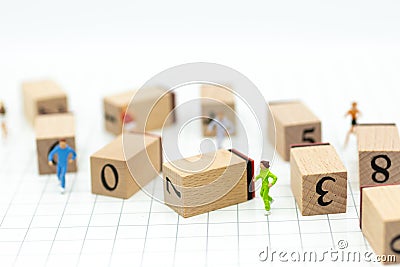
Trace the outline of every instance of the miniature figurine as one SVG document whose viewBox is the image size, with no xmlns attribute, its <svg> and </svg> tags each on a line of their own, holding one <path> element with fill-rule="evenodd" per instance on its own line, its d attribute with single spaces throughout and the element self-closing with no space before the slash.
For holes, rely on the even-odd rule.
<svg viewBox="0 0 400 267">
<path fill-rule="evenodd" d="M 6 121 L 6 109 L 3 102 L 1 100 L 0 103 L 0 120 L 2 131 L 2 135 L 3 137 L 7 137 L 8 133 Z"/>
<path fill-rule="evenodd" d="M 263 199 L 265 207 L 266 212 L 265 215 L 267 216 L 271 214 L 270 208 L 270 204 L 274 201 L 270 195 L 269 194 L 269 190 L 277 181 L 278 177 L 269 171 L 270 165 L 269 161 L 264 161 L 264 160 L 260 162 L 260 172 L 258 176 L 255 177 L 256 181 L 261 178 L 262 180 L 262 185 L 260 190 L 260 194 Z M 270 183 L 269 178 L 273 179 Z"/>
<path fill-rule="evenodd" d="M 123 108 L 123 112 L 121 113 L 121 117 L 123 124 L 123 130 L 129 132 L 135 130 L 136 126 L 136 122 L 133 116 L 128 113 L 128 106 L 126 106 Z"/>
<path fill-rule="evenodd" d="M 48 156 L 48 164 L 53 167 L 53 158 L 56 154 L 57 156 L 57 173 L 58 179 L 60 183 L 61 188 L 60 188 L 62 195 L 65 191 L 65 176 L 68 169 L 68 163 L 72 163 L 76 158 L 76 152 L 69 146 L 67 144 L 65 139 L 60 139 L 58 145 L 55 146 L 51 151 Z M 72 154 L 72 156 L 69 160 L 69 154 Z"/>
<path fill-rule="evenodd" d="M 227 118 L 225 116 L 223 112 L 219 112 L 216 117 L 216 118 L 212 119 L 207 128 L 207 134 L 211 134 L 214 128 L 216 130 L 216 134 L 217 148 L 220 149 L 222 148 L 222 144 L 224 140 L 225 136 L 226 136 L 233 133 L 234 132 L 234 128 L 232 122 Z"/>
<path fill-rule="evenodd" d="M 345 145 L 346 146 L 348 142 L 350 134 L 356 133 L 355 132 L 355 127 L 357 124 L 357 120 L 361 113 L 358 109 L 357 106 L 357 102 L 353 102 L 352 105 L 351 109 L 346 112 L 345 117 L 349 116 L 350 115 L 352 120 L 351 121 L 351 127 L 346 136 Z"/>
</svg>

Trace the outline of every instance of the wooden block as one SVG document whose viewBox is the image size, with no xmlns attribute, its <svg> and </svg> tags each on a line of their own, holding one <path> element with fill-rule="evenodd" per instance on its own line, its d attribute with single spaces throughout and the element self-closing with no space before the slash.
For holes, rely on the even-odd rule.
<svg viewBox="0 0 400 267">
<path fill-rule="evenodd" d="M 67 97 L 64 91 L 55 82 L 48 80 L 38 81 L 26 82 L 22 84 L 23 97 L 24 103 L 24 110 L 27 120 L 33 124 L 35 119 L 37 115 L 51 114 L 56 113 L 63 113 L 68 112 L 68 108 Z"/>
<path fill-rule="evenodd" d="M 170 92 L 165 94 L 165 90 L 158 88 L 147 88 L 145 93 L 141 93 L 136 96 L 134 105 L 130 105 L 130 102 L 137 92 L 137 90 L 133 90 L 114 95 L 108 96 L 103 99 L 105 118 L 105 129 L 114 134 L 119 134 L 122 132 L 123 122 L 123 114 L 125 113 L 125 109 L 129 106 L 128 114 L 132 117 L 136 125 L 134 130 L 141 130 L 145 129 L 147 131 L 161 128 L 165 125 L 171 125 L 174 121 L 175 117 L 170 115 L 175 106 L 175 98 L 174 93 Z"/>
<path fill-rule="evenodd" d="M 284 160 L 289 161 L 290 157 L 290 145 L 304 143 L 317 143 L 321 142 L 321 122 L 302 102 L 296 101 L 289 102 L 270 102 L 269 105 L 273 120 L 268 120 L 268 129 L 275 129 L 275 133 L 271 130 L 267 132 L 271 143 L 275 143 L 277 152 L 279 153 Z"/>
<path fill-rule="evenodd" d="M 254 165 L 253 160 L 247 158 L 235 150 L 230 151 L 226 150 L 217 150 L 219 151 L 204 154 L 163 164 L 164 188 L 164 197 L 165 203 L 183 217 L 189 217 L 219 209 L 246 201 L 250 199 L 254 198 L 254 187 L 252 179 L 254 175 Z"/>
<path fill-rule="evenodd" d="M 126 199 L 130 197 L 157 176 L 161 169 L 162 160 L 161 147 L 161 137 L 152 135 L 139 133 L 124 133 L 124 136 L 120 135 L 114 140 L 95 153 L 90 158 L 92 193 L 102 195 Z M 129 150 L 127 147 L 129 143 Z"/>
<path fill-rule="evenodd" d="M 48 155 L 53 148 L 58 144 L 59 139 L 65 138 L 68 145 L 76 151 L 75 138 L 75 126 L 74 115 L 70 113 L 64 113 L 62 114 L 57 114 L 41 115 L 36 117 L 34 125 L 35 126 L 37 153 L 39 174 L 51 174 L 56 173 L 56 166 L 48 166 Z M 77 172 L 76 160 L 72 163 L 69 163 L 68 172 Z M 55 162 L 57 161 L 55 155 Z"/>
<path fill-rule="evenodd" d="M 400 140 L 398 130 L 395 124 L 358 124 L 356 130 L 358 142 L 359 166 L 359 176 L 360 186 L 390 184 L 400 184 Z"/>
<path fill-rule="evenodd" d="M 301 212 L 303 216 L 325 214 L 343 213 L 346 212 L 347 194 L 347 171 L 340 159 L 334 147 L 325 142 L 318 144 L 312 144 L 292 146 L 290 159 L 291 175 L 291 188 Z"/>
<path fill-rule="evenodd" d="M 211 120 L 211 118 L 215 118 L 219 112 L 223 112 L 225 116 L 232 124 L 234 128 L 236 128 L 235 101 L 235 97 L 233 93 L 228 89 L 223 88 L 218 86 L 203 84 L 201 87 L 201 114 L 203 118 L 203 136 L 215 136 L 215 129 L 209 134 L 207 134 L 207 127 Z M 235 135 L 234 131 L 231 135 Z"/>
<path fill-rule="evenodd" d="M 400 263 L 400 211 L 399 207 L 400 199 L 400 185 L 384 185 L 380 186 L 369 186 L 361 188 L 361 205 L 360 209 L 361 225 L 362 231 L 371 246 L 376 254 L 388 256 L 393 255 L 395 256 L 393 263 Z"/>
</svg>

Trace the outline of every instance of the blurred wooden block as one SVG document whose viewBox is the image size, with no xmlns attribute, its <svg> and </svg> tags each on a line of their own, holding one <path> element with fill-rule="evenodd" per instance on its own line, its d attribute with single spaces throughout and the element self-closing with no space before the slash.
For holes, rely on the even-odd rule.
<svg viewBox="0 0 400 267">
<path fill-rule="evenodd" d="M 67 97 L 64 91 L 55 82 L 48 80 L 38 81 L 26 82 L 22 84 L 23 97 L 24 103 L 24 109 L 25 115 L 28 121 L 33 124 L 35 119 L 37 115 L 51 114 L 56 113 L 63 113 L 68 112 L 68 108 Z"/>
<path fill-rule="evenodd" d="M 290 159 L 291 175 L 291 188 L 301 212 L 303 216 L 325 214 L 343 213 L 346 212 L 347 196 L 347 171 L 333 146 L 327 143 L 313 144 L 292 146 Z"/>
<path fill-rule="evenodd" d="M 162 160 L 161 147 L 161 137 L 152 135 L 137 133 L 124 133 L 124 136 L 120 135 L 114 140 L 95 153 L 90 158 L 92 193 L 102 195 L 126 199 L 130 197 L 157 176 L 161 169 Z"/>
<path fill-rule="evenodd" d="M 201 91 L 201 114 L 203 118 L 203 136 L 215 136 L 215 129 L 210 133 L 212 134 L 207 134 L 207 129 L 208 125 L 211 121 L 211 119 L 216 118 L 219 112 L 223 112 L 225 116 L 232 124 L 235 129 L 236 129 L 235 101 L 235 97 L 231 90 L 223 88 L 218 86 L 203 84 L 200 89 Z M 234 131 L 231 135 L 235 135 Z"/>
<path fill-rule="evenodd" d="M 269 139 L 271 143 L 275 143 L 277 152 L 279 153 L 284 160 L 289 161 L 290 157 L 290 145 L 304 143 L 317 143 L 321 142 L 321 122 L 302 102 L 296 101 L 289 102 L 268 102 L 273 120 L 268 120 L 268 129 L 275 129 L 275 132 L 271 130 L 268 131 Z"/>
<path fill-rule="evenodd" d="M 75 124 L 74 115 L 70 113 L 64 113 L 62 114 L 57 114 L 41 115 L 36 117 L 34 125 L 35 125 L 36 141 L 39 174 L 51 174 L 56 173 L 56 166 L 48 166 L 48 155 L 53 148 L 58 144 L 59 139 L 66 138 L 66 143 L 76 151 L 75 138 Z M 68 172 L 77 172 L 76 160 L 72 163 L 69 163 Z M 57 160 L 57 156 L 55 156 L 55 163 Z"/>
<path fill-rule="evenodd" d="M 359 176 L 360 186 L 390 184 L 400 184 L 400 140 L 398 130 L 395 124 L 358 124 L 356 130 L 358 142 L 359 166 Z"/>
<path fill-rule="evenodd" d="M 250 199 L 254 198 L 254 187 L 252 179 L 254 175 L 254 165 L 253 160 L 247 158 L 235 150 L 230 151 L 224 150 L 219 150 L 214 152 L 204 154 L 163 164 L 164 188 L 164 199 L 165 203 L 183 217 L 189 217 L 219 209 L 246 201 Z"/>
<path fill-rule="evenodd" d="M 368 186 L 361 189 L 361 205 L 360 210 L 361 224 L 362 232 L 377 255 L 386 255 L 384 256 L 395 255 L 395 261 L 391 263 L 400 263 L 400 211 L 399 207 L 400 199 L 400 185 L 385 185 L 381 186 Z"/>
<path fill-rule="evenodd" d="M 103 100 L 105 117 L 105 127 L 107 131 L 116 134 L 122 133 L 123 121 L 123 116 L 127 107 L 129 106 L 128 114 L 131 116 L 134 122 L 135 126 L 134 130 L 149 130 L 160 129 L 165 125 L 169 125 L 174 122 L 175 118 L 172 112 L 175 106 L 175 98 L 174 93 L 170 92 L 165 94 L 166 91 L 159 88 L 147 88 L 143 93 L 137 94 L 137 90 L 133 90 L 105 97 Z M 129 105 L 135 95 L 135 105 Z"/>
</svg>

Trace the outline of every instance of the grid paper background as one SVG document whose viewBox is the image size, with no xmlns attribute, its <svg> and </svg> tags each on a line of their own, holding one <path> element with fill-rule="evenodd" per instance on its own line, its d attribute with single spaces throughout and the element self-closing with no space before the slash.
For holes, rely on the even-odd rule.
<svg viewBox="0 0 400 267">
<path fill-rule="evenodd" d="M 59 193 L 56 175 L 37 176 L 36 157 L 33 129 L 27 124 L 22 115 L 13 113 L 9 119 L 11 131 L 9 138 L 1 142 L 1 162 L 0 177 L 2 186 L 0 190 L 0 256 L 1 266 L 166 266 L 242 266 L 265 266 L 271 262 L 260 262 L 259 253 L 268 247 L 275 250 L 299 251 L 328 250 L 337 249 L 338 240 L 346 240 L 349 245 L 348 250 L 364 252 L 370 249 L 359 228 L 359 198 L 355 138 L 351 138 L 347 150 L 337 147 L 349 171 L 348 196 L 348 209 L 346 214 L 303 217 L 299 212 L 289 186 L 290 167 L 288 163 L 276 158 L 271 170 L 280 178 L 271 193 L 275 201 L 272 205 L 272 216 L 264 216 L 263 202 L 257 191 L 256 198 L 251 201 L 187 219 L 180 217 L 170 209 L 140 191 L 128 200 L 92 195 L 90 189 L 89 155 L 114 138 L 104 131 L 102 121 L 90 119 L 89 114 L 76 110 L 81 115 L 77 119 L 77 142 L 79 173 L 67 175 L 67 191 L 63 196 Z"/>
</svg>

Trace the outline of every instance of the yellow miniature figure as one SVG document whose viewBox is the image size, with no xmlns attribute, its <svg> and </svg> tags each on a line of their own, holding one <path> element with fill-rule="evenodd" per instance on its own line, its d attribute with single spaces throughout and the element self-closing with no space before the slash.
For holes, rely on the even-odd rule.
<svg viewBox="0 0 400 267">
<path fill-rule="evenodd" d="M 345 118 L 346 117 L 350 115 L 352 120 L 351 121 L 351 127 L 346 136 L 345 145 L 346 146 L 348 142 L 350 134 L 356 133 L 355 132 L 355 127 L 357 124 L 357 120 L 361 113 L 358 109 L 357 106 L 357 102 L 353 102 L 352 105 L 351 109 L 345 114 Z"/>
</svg>

